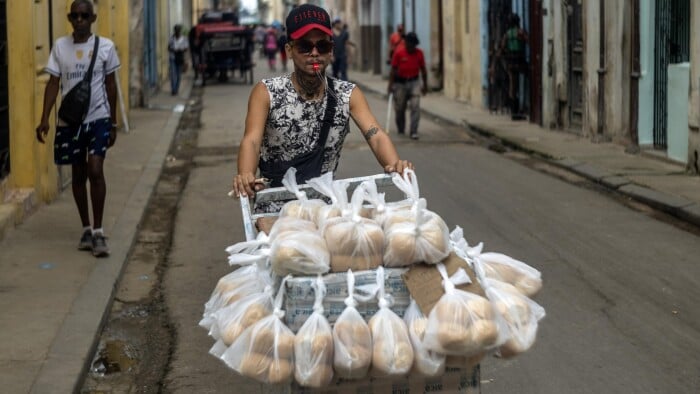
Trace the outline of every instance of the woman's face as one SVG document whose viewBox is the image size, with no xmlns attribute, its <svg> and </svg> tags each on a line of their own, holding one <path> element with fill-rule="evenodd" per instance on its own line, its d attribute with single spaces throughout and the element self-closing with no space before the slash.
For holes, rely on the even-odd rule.
<svg viewBox="0 0 700 394">
<path fill-rule="evenodd" d="M 300 38 L 292 41 L 286 45 L 287 56 L 292 59 L 295 65 L 295 69 L 300 72 L 311 74 L 315 74 L 314 64 L 318 64 L 318 71 L 323 72 L 332 60 L 333 48 L 333 44 L 330 36 L 319 30 L 313 29 Z"/>
</svg>

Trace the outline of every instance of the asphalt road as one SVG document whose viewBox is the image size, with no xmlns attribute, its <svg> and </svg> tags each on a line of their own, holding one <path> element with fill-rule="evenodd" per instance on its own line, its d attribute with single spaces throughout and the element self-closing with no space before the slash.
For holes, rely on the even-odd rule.
<svg viewBox="0 0 700 394">
<path fill-rule="evenodd" d="M 399 137 L 396 144 L 402 157 L 415 162 L 421 193 L 427 199 L 429 208 L 443 216 L 450 228 L 461 225 L 470 244 L 484 242 L 485 251 L 503 252 L 528 263 L 542 272 L 545 286 L 536 299 L 548 313 L 540 325 L 537 344 L 529 352 L 511 360 L 487 359 L 482 364 L 482 392 L 489 393 L 695 393 L 700 385 L 700 313 L 695 303 L 700 297 L 700 241 L 697 236 L 630 208 L 598 191 L 565 182 L 480 146 L 462 131 L 424 118 L 421 122 L 421 141 L 415 142 Z M 169 269 L 164 278 L 163 289 L 177 338 L 163 390 L 174 393 L 255 392 L 260 386 L 242 379 L 207 352 L 213 342 L 198 325 L 202 310 L 218 278 L 229 272 L 224 247 L 244 239 L 238 202 L 226 197 L 236 166 L 237 145 L 242 134 L 249 84 L 207 85 L 203 100 L 202 125 L 195 162 L 177 212 Z M 380 169 L 356 129 L 347 140 L 337 175 L 341 178 L 380 173 Z M 381 125 L 386 121 L 386 103 L 369 94 L 369 101 Z"/>
</svg>

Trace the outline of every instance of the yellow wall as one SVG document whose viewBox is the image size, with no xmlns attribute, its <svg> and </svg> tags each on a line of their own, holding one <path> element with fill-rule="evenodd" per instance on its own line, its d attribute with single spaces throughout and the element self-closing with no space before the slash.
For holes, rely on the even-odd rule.
<svg viewBox="0 0 700 394">
<path fill-rule="evenodd" d="M 9 188 L 33 188 L 40 200 L 47 202 L 55 198 L 59 191 L 57 166 L 53 165 L 53 131 L 55 123 L 55 105 L 51 118 L 51 131 L 45 145 L 36 141 L 34 129 L 40 120 L 43 104 L 44 91 L 48 77 L 43 71 L 48 59 L 51 45 L 49 27 L 49 17 L 52 16 L 54 40 L 72 31 L 66 17 L 73 0 L 53 0 L 53 9 L 49 9 L 49 0 L 24 1 L 7 1 L 8 59 L 9 119 L 11 172 L 8 178 Z M 100 0 L 95 8 L 98 15 L 98 22 L 92 31 L 115 41 L 121 62 L 120 79 L 125 105 L 128 110 L 128 51 L 129 16 L 128 1 L 120 0 Z"/>
</svg>

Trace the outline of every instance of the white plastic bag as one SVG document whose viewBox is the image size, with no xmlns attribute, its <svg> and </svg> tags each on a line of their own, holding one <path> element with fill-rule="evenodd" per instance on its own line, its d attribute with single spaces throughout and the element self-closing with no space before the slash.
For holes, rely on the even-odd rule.
<svg viewBox="0 0 700 394">
<path fill-rule="evenodd" d="M 323 387 L 328 385 L 333 377 L 333 338 L 331 326 L 324 315 L 323 300 L 326 288 L 321 276 L 319 275 L 314 283 L 315 297 L 313 312 L 299 330 L 295 337 L 294 345 L 295 361 L 295 379 L 299 385 L 307 387 Z"/>
<path fill-rule="evenodd" d="M 542 283 L 541 274 L 539 271 L 525 263 L 503 254 L 499 253 L 480 253 L 477 258 L 482 264 L 483 270 L 483 274 L 486 278 L 490 278 L 511 284 L 520 292 L 527 297 L 533 297 L 542 289 Z"/>
<path fill-rule="evenodd" d="M 360 379 L 366 376 L 372 360 L 372 340 L 370 330 L 367 324 L 356 308 L 357 303 L 354 297 L 354 290 L 355 276 L 349 269 L 347 274 L 348 296 L 344 301 L 346 307 L 336 321 L 333 327 L 334 353 L 334 370 L 339 377 L 347 379 Z"/>
<path fill-rule="evenodd" d="M 539 322 L 545 315 L 545 310 L 538 304 L 522 294 L 512 285 L 491 278 L 487 278 L 481 283 L 488 298 L 492 303 L 496 311 L 503 319 L 508 329 L 508 340 L 498 348 L 497 355 L 504 358 L 509 358 L 524 352 L 531 348 L 535 341 Z"/>
<path fill-rule="evenodd" d="M 498 346 L 508 339 L 503 335 L 507 334 L 488 299 L 475 294 L 460 290 L 455 288 L 455 284 L 468 283 L 469 277 L 463 269 L 459 269 L 452 278 L 448 277 L 444 264 L 440 263 L 437 268 L 443 278 L 443 285 L 445 293 L 438 301 L 430 312 L 424 340 L 425 347 L 432 351 L 448 355 L 473 355 Z"/>
<path fill-rule="evenodd" d="M 306 193 L 301 190 L 298 185 L 296 179 L 296 170 L 294 167 L 290 167 L 283 177 L 282 182 L 286 189 L 291 192 L 296 196 L 297 200 L 293 200 L 285 203 L 279 213 L 279 217 L 284 217 L 289 216 L 307 220 L 313 221 L 316 216 L 319 209 L 327 204 L 319 199 L 308 199 Z"/>
<path fill-rule="evenodd" d="M 269 238 L 271 244 L 275 239 L 288 233 L 303 232 L 318 232 L 318 227 L 312 221 L 289 216 L 287 217 L 281 217 L 276 219 L 271 228 Z"/>
<path fill-rule="evenodd" d="M 423 376 L 430 377 L 435 377 L 440 376 L 444 373 L 446 364 L 446 355 L 430 351 L 424 346 L 423 341 L 428 320 L 423 314 L 415 301 L 412 298 L 410 303 L 404 314 L 404 320 L 407 326 L 410 339 L 413 347 L 414 355 L 413 371 Z"/>
<path fill-rule="evenodd" d="M 410 211 L 406 211 L 395 214 L 392 219 L 385 220 L 385 244 L 383 261 L 385 267 L 400 267 L 422 262 L 430 264 L 435 264 L 443 260 L 450 253 L 449 231 L 444 221 L 435 213 L 425 209 L 426 203 L 424 199 L 420 199 Z M 406 217 L 406 221 L 396 221 L 400 217 Z"/>
<path fill-rule="evenodd" d="M 414 360 L 414 352 L 405 322 L 394 312 L 390 308 L 391 303 L 387 298 L 384 288 L 384 269 L 380 266 L 376 272 L 378 291 L 378 300 L 379 310 L 373 315 L 368 324 L 372 335 L 373 352 L 372 357 L 372 370 L 374 376 L 386 376 L 405 375 L 410 371 Z"/>
<path fill-rule="evenodd" d="M 273 297 L 273 290 L 272 286 L 266 286 L 263 292 L 255 293 L 250 294 L 238 300 L 230 305 L 216 311 L 212 316 L 213 323 L 209 333 L 215 340 L 223 342 L 224 345 L 230 346 L 245 329 L 263 318 L 271 314 L 272 310 Z"/>
<path fill-rule="evenodd" d="M 326 242 L 318 232 L 301 232 L 287 232 L 282 236 L 276 236 L 271 247 L 271 261 L 272 271 L 278 275 L 296 274 L 309 275 L 324 273 L 328 272 L 330 268 L 330 256 Z"/>
<path fill-rule="evenodd" d="M 242 375 L 267 384 L 285 384 L 291 382 L 294 371 L 294 334 L 283 322 L 284 312 L 281 308 L 283 303 L 284 291 L 289 276 L 283 279 L 274 302 L 274 308 L 273 313 L 247 328 L 221 356 L 222 360 L 230 367 Z"/>
<path fill-rule="evenodd" d="M 347 194 L 347 189 L 349 185 L 347 181 L 341 180 L 334 181 L 332 171 L 319 177 L 308 180 L 307 184 L 320 193 L 327 197 L 332 202 L 319 208 L 316 215 L 313 219 L 319 229 L 322 228 L 326 220 L 335 217 L 343 216 L 345 210 L 349 210 L 349 206 Z"/>
<path fill-rule="evenodd" d="M 349 269 L 356 270 L 367 270 L 375 268 L 382 264 L 384 241 L 384 233 L 381 227 L 377 222 L 360 216 L 365 194 L 364 186 L 360 185 L 354 192 L 351 200 L 350 211 L 344 211 L 344 216 L 327 219 L 321 229 L 322 234 L 327 244 L 330 255 L 331 272 L 344 272 Z"/>
</svg>

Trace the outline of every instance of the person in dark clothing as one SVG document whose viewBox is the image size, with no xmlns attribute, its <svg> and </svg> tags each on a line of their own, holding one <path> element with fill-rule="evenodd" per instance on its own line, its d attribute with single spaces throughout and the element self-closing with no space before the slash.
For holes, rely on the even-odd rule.
<svg viewBox="0 0 700 394">
<path fill-rule="evenodd" d="M 197 34 L 196 25 L 190 29 L 188 34 L 189 48 L 191 57 L 192 67 L 194 71 L 194 79 L 197 80 L 199 75 L 200 51 L 199 43 L 199 39 Z"/>
<path fill-rule="evenodd" d="M 519 99 L 518 95 L 519 87 L 519 78 L 521 73 L 525 73 L 528 69 L 526 54 L 526 46 L 528 38 L 527 32 L 520 27 L 520 17 L 516 14 L 511 14 L 509 21 L 509 26 L 502 38 L 499 48 L 498 57 L 503 59 L 509 82 L 508 94 L 508 98 L 511 110 L 511 116 L 513 120 L 521 120 L 526 118 L 520 112 Z"/>
<path fill-rule="evenodd" d="M 349 38 L 349 34 L 346 26 L 344 26 L 339 18 L 334 19 L 333 27 L 334 59 L 332 64 L 333 76 L 335 78 L 344 80 L 348 80 L 347 70 L 348 64 L 347 45 L 353 46 L 355 45 Z"/>
<path fill-rule="evenodd" d="M 286 53 L 285 46 L 288 40 L 287 39 L 286 28 L 283 26 L 280 35 L 277 41 L 278 48 L 283 71 L 287 71 L 287 62 L 288 58 Z"/>
</svg>

